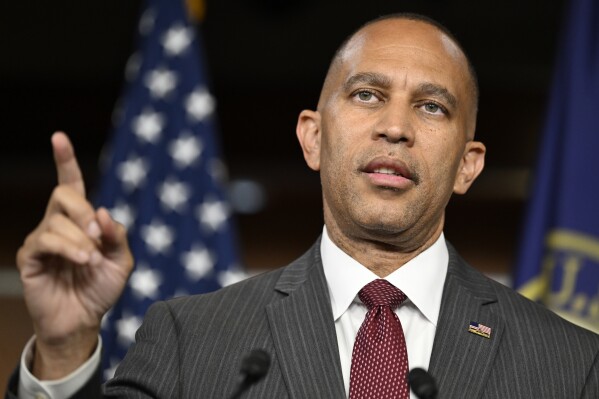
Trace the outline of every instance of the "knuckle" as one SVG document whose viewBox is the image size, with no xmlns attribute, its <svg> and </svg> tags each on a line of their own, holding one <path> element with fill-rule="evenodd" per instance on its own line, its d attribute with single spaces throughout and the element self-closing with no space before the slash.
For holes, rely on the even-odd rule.
<svg viewBox="0 0 599 399">
<path fill-rule="evenodd" d="M 56 254 L 62 252 L 64 249 L 64 240 L 57 239 L 57 237 L 53 233 L 45 231 L 47 232 L 43 232 L 39 235 L 37 248 L 36 249 L 40 252 L 51 254 Z"/>
<path fill-rule="evenodd" d="M 57 204 L 59 209 L 61 209 L 66 215 L 77 223 L 82 224 L 90 221 L 95 217 L 95 213 L 93 207 L 82 194 L 79 193 L 71 187 L 64 185 L 57 185 L 54 189 L 50 202 L 52 204 Z"/>
<path fill-rule="evenodd" d="M 81 201 L 78 201 L 74 210 L 74 214 L 77 219 L 82 223 L 88 223 L 95 218 L 95 213 L 94 209 L 90 203 L 82 197 L 80 197 Z"/>
<path fill-rule="evenodd" d="M 90 252 L 96 249 L 97 249 L 96 245 L 86 236 L 82 234 L 74 241 L 74 245 L 75 245 L 80 249 Z"/>
<path fill-rule="evenodd" d="M 39 246 L 39 238 L 42 232 L 37 229 L 31 233 L 24 239 L 23 243 L 17 252 L 25 255 L 36 251 Z"/>
<path fill-rule="evenodd" d="M 52 198 L 61 199 L 68 195 L 69 188 L 67 186 L 59 184 L 60 185 L 55 186 L 52 193 Z"/>
<path fill-rule="evenodd" d="M 41 247 L 41 249 L 45 249 L 44 250 L 48 248 L 52 242 L 52 238 L 51 234 L 45 231 L 39 234 L 36 241 L 37 241 L 37 246 Z"/>
<path fill-rule="evenodd" d="M 18 269 L 21 269 L 26 262 L 27 256 L 27 252 L 28 252 L 24 246 L 22 246 L 17 250 L 16 257 L 16 264 Z"/>
<path fill-rule="evenodd" d="M 31 246 L 33 241 L 35 240 L 36 232 L 37 231 L 35 231 L 26 236 L 26 237 L 23 242 L 23 244 L 20 248 L 20 250 Z"/>
<path fill-rule="evenodd" d="M 63 215 L 59 213 L 53 213 L 47 217 L 47 225 L 49 230 L 54 231 L 59 231 L 64 225 L 65 219 Z"/>
<path fill-rule="evenodd" d="M 64 208 L 64 204 L 68 202 L 68 195 L 66 191 L 64 186 L 59 185 L 55 186 L 50 196 L 47 207 L 47 213 L 55 213 Z"/>
</svg>

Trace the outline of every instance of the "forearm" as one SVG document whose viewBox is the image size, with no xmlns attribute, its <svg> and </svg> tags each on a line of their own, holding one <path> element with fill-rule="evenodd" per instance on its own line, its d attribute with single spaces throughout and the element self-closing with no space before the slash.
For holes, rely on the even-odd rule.
<svg viewBox="0 0 599 399">
<path fill-rule="evenodd" d="M 92 356 L 98 345 L 98 331 L 94 330 L 79 334 L 62 343 L 47 343 L 40 339 L 35 341 L 33 360 L 30 368 L 33 375 L 40 380 L 57 380 L 63 378 L 79 368 Z"/>
<path fill-rule="evenodd" d="M 99 369 L 102 345 L 100 338 L 94 351 L 85 363 L 63 378 L 58 380 L 42 380 L 33 375 L 30 371 L 30 365 L 34 356 L 33 350 L 35 341 L 35 337 L 30 340 L 23 352 L 19 369 L 18 390 L 18 399 L 24 399 L 35 398 L 40 394 L 47 398 L 56 399 L 70 398 L 83 388 L 87 386 L 89 393 L 96 393 L 93 395 L 87 394 L 80 397 L 96 397 L 100 395 L 100 388 L 99 374 Z M 17 394 L 17 389 L 11 393 Z"/>
</svg>

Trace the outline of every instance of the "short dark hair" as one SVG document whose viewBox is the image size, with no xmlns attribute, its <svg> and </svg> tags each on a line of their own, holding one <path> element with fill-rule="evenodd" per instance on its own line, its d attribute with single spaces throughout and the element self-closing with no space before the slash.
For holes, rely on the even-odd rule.
<svg viewBox="0 0 599 399">
<path fill-rule="evenodd" d="M 345 38 L 334 54 L 329 69 L 330 69 L 339 58 L 349 42 L 357 33 L 366 27 L 375 23 L 382 21 L 394 19 L 402 19 L 422 22 L 430 25 L 436 28 L 451 39 L 464 55 L 466 59 L 469 73 L 472 81 L 474 99 L 476 108 L 478 108 L 479 90 L 479 85 L 477 75 L 475 69 L 462 45 L 448 28 L 439 22 L 427 16 L 416 13 L 407 13 L 394 13 L 380 16 L 365 23 Z"/>
</svg>

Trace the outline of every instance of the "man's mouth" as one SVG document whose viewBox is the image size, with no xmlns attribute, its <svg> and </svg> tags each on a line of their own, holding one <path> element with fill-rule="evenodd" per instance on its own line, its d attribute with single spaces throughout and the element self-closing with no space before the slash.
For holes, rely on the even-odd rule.
<svg viewBox="0 0 599 399">
<path fill-rule="evenodd" d="M 379 157 L 370 161 L 362 170 L 363 172 L 368 173 L 381 174 L 388 175 L 399 176 L 403 177 L 407 179 L 413 180 L 412 173 L 410 169 L 404 162 L 383 157 Z"/>
<path fill-rule="evenodd" d="M 371 183 L 377 186 L 395 189 L 407 189 L 416 183 L 413 174 L 407 165 L 400 161 L 386 158 L 376 158 L 368 163 L 362 170 L 368 178 Z"/>
<path fill-rule="evenodd" d="M 391 168 L 381 167 L 382 168 L 377 168 L 372 171 L 372 173 L 377 173 L 391 175 L 406 177 L 399 171 L 395 170 Z"/>
</svg>

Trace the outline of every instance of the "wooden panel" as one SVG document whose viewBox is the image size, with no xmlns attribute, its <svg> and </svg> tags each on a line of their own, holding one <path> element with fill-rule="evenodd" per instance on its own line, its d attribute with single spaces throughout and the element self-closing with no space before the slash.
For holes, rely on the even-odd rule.
<svg viewBox="0 0 599 399">
<path fill-rule="evenodd" d="M 32 328 L 25 304 L 22 298 L 5 297 L 0 297 L 0 393 L 5 391 L 7 382 L 10 375 L 18 363 L 22 349 L 27 341 L 32 336 Z"/>
</svg>

